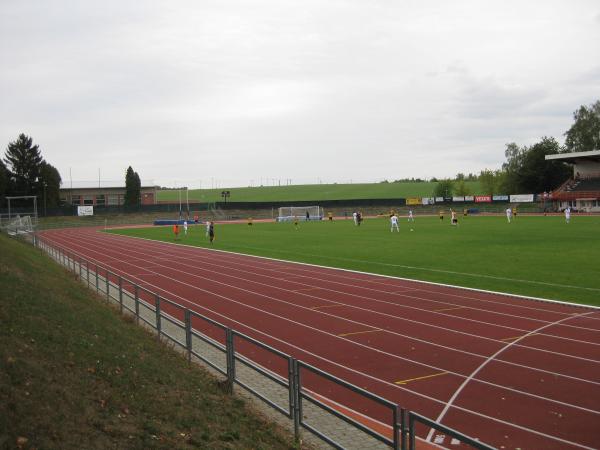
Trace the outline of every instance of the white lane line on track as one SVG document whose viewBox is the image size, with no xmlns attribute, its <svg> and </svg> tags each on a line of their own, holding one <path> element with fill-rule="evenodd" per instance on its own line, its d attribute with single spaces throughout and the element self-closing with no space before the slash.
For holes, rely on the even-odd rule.
<svg viewBox="0 0 600 450">
<path fill-rule="evenodd" d="M 507 328 L 526 333 L 528 330 L 521 329 L 499 325 L 495 323 L 485 322 L 484 321 L 471 319 L 464 317 L 441 313 L 436 313 L 437 314 L 446 317 L 478 323 L 486 324 L 490 326 Z M 429 310 L 425 310 L 421 308 L 416 308 L 412 306 L 393 303 L 375 299 L 363 296 L 359 296 L 355 294 L 341 291 L 336 291 L 326 288 L 322 288 L 334 292 L 338 292 L 350 296 L 368 299 L 381 303 L 394 304 L 399 307 L 408 308 L 435 313 Z M 547 321 L 510 314 L 475 308 L 471 306 L 465 306 L 467 308 L 480 311 L 512 317 L 543 323 L 552 323 Z M 218 250 L 213 250 L 217 252 L 238 257 L 237 259 L 244 258 L 252 258 L 260 260 L 265 259 L 269 260 L 270 265 L 272 262 L 285 263 L 287 265 L 294 264 L 287 261 L 278 261 L 267 258 L 250 256 Z M 421 300 L 448 305 L 463 306 L 465 305 L 457 305 L 453 303 L 444 302 L 401 294 L 401 296 L 417 300 Z M 210 253 L 212 250 L 205 251 L 205 249 L 196 247 L 182 245 L 186 249 L 199 251 L 202 253 Z M 134 237 L 133 239 L 138 239 L 143 241 L 161 245 L 163 244 L 168 245 L 170 244 L 159 241 L 155 241 L 148 239 Z M 571 314 L 564 313 L 537 308 L 527 308 L 539 311 L 543 311 L 549 313 L 564 315 L 566 314 L 570 316 Z M 366 288 L 362 286 L 358 286 L 359 288 L 380 293 L 381 292 L 394 295 L 393 292 L 377 290 L 370 288 Z M 600 330 L 596 329 L 577 326 L 568 325 L 569 328 L 582 329 L 597 332 Z M 581 341 L 561 336 L 549 334 L 544 335 L 552 337 L 558 339 Z M 330 279 L 324 280 L 320 279 L 320 281 L 342 285 L 348 286 L 347 282 L 343 283 L 334 281 Z M 499 305 L 512 307 L 515 306 L 521 308 L 521 305 L 508 304 L 499 302 L 489 302 Z M 453 294 L 444 293 L 443 295 L 450 295 L 461 298 L 470 298 L 465 296 L 460 296 Z M 267 276 L 258 273 L 242 270 L 243 272 L 252 273 L 258 276 Z M 121 238 L 130 239 L 130 238 L 117 235 L 112 235 L 117 239 Z M 565 304 L 568 306 L 575 306 L 579 308 L 585 308 L 581 305 Z M 384 279 L 390 279 L 395 280 L 398 278 L 382 276 Z M 312 267 L 321 267 L 319 266 L 313 266 L 301 263 L 297 264 Z M 600 345 L 593 342 L 582 341 L 594 345 Z M 246 267 L 249 265 L 240 263 L 237 264 L 241 266 Z M 502 297 L 512 297 L 501 293 Z M 456 289 L 465 290 L 463 289 L 472 290 L 467 288 L 458 288 Z M 330 268 L 325 268 L 329 271 L 334 271 Z M 310 280 L 314 280 L 314 277 L 310 277 Z M 268 268 L 272 273 L 274 270 Z M 352 271 L 345 271 L 347 272 L 356 273 Z M 382 277 L 378 275 L 374 275 L 376 277 Z M 365 280 L 363 281 L 370 282 L 370 280 Z M 531 299 L 528 297 L 524 297 L 522 298 Z M 344 269 L 340 269 L 339 271 L 344 271 Z M 365 274 L 372 276 L 374 274 Z M 541 299 L 533 299 L 537 301 Z M 555 302 L 550 300 L 547 302 Z M 272 278 L 279 278 L 277 277 L 269 277 Z"/>
<path fill-rule="evenodd" d="M 240 258 L 252 258 L 278 264 L 324 269 L 328 272 L 341 272 L 364 275 L 373 279 L 380 278 L 399 281 L 407 281 L 424 285 L 429 285 L 479 293 L 498 295 L 506 298 L 532 300 L 541 304 L 573 307 L 585 309 L 600 309 L 599 307 L 553 300 L 534 297 L 520 296 L 502 292 L 497 292 L 471 288 L 403 278 L 362 272 L 346 269 L 323 266 L 305 263 L 288 261 L 259 256 L 247 255 L 229 251 L 190 246 L 180 243 L 180 246 L 191 250 L 195 250 L 208 253 L 216 252 Z M 462 299 L 470 300 L 515 308 L 522 308 L 547 313 L 562 315 L 572 315 L 569 313 L 550 310 L 543 308 L 536 308 L 512 303 L 508 304 L 490 300 L 445 292 L 431 291 L 420 288 L 415 290 L 435 294 L 456 297 Z M 336 282 L 330 279 L 319 281 L 341 284 L 362 289 L 407 297 L 417 300 L 426 301 L 447 305 L 464 306 L 420 297 L 415 297 L 387 291 L 383 291 L 350 284 L 355 278 L 337 276 L 350 281 L 344 283 Z M 468 308 L 489 313 L 530 320 L 545 323 L 550 322 L 538 319 L 533 319 L 529 316 L 522 316 L 466 306 Z M 143 238 L 118 235 L 110 235 L 117 238 L 142 240 L 160 245 L 169 245 L 170 243 Z M 596 332 L 600 331 L 599 329 L 570 325 L 563 325 L 570 328 L 583 329 Z M 362 279 L 359 281 L 371 284 L 382 284 L 384 283 L 367 279 Z M 313 270 L 297 269 L 306 272 L 317 273 Z M 305 275 L 304 277 L 315 279 Z M 449 317 L 459 317 L 447 315 Z"/>
<path fill-rule="evenodd" d="M 261 309 L 215 293 L 191 284 L 163 274 L 163 278 L 175 281 L 198 290 L 216 295 L 229 301 L 263 313 L 298 325 L 327 335 L 337 337 L 334 334 L 314 327 Z M 567 403 L 561 401 L 538 395 L 479 379 L 474 379 L 478 382 L 487 385 L 535 398 L 555 403 L 596 414 L 600 414 L 600 412 L 583 407 Z M 413 360 L 394 354 L 354 341 L 341 338 L 365 349 L 404 361 L 438 371 L 445 371 L 462 379 L 465 375 L 435 366 Z M 220 282 L 216 283 L 243 291 L 254 293 L 243 288 Z M 334 315 L 319 311 L 319 313 L 335 318 L 339 318 Z M 178 271 L 179 273 L 183 273 L 196 278 L 200 278 L 196 275 Z M 109 259 L 117 259 L 122 262 L 122 260 L 105 254 Z M 270 300 L 272 297 L 265 295 L 260 295 Z M 89 245 L 85 247 L 89 252 L 91 250 Z M 580 380 L 596 384 L 595 382 L 586 380 Z M 164 266 L 166 269 L 173 270 L 171 267 Z M 170 293 L 170 291 L 167 291 L 157 286 L 157 288 Z M 357 324 L 361 324 L 359 322 L 349 321 Z M 567 377 L 569 377 L 561 374 L 554 374 Z M 103 246 L 103 250 L 107 247 Z M 100 253 L 92 250 L 95 253 Z"/>
<path fill-rule="evenodd" d="M 386 317 L 418 324 L 432 328 L 439 329 L 446 331 L 464 335 L 474 338 L 488 340 L 498 344 L 504 345 L 505 343 L 500 339 L 487 338 L 482 336 L 455 330 L 444 327 L 431 324 L 410 319 L 406 319 L 392 315 L 352 305 L 345 304 L 301 292 L 301 295 L 345 306 L 377 314 Z M 278 288 L 270 284 L 263 283 L 253 280 L 249 280 L 245 278 L 236 277 L 231 274 L 231 265 L 225 266 L 221 266 L 214 264 L 212 257 L 208 264 L 224 269 L 221 275 L 227 277 L 234 279 L 278 289 L 285 290 L 284 288 Z M 599 362 L 595 360 L 549 350 L 536 347 L 532 347 L 524 345 L 518 347 L 536 351 L 553 354 L 564 357 L 587 360 L 594 363 Z M 569 338 L 551 335 L 545 335 L 553 338 L 593 345 L 600 345 L 599 343 L 576 340 Z M 162 251 L 158 260 L 164 259 L 170 262 L 174 259 L 182 258 L 182 255 L 177 256 L 173 254 L 169 254 Z M 445 346 L 441 347 L 464 353 L 472 356 L 487 357 L 484 355 L 475 354 L 463 350 L 455 349 Z M 399 334 L 401 336 L 427 343 L 427 344 L 441 346 L 431 341 L 427 341 L 413 337 Z M 529 330 L 524 330 L 513 328 L 510 329 L 520 332 L 519 335 L 526 334 Z M 134 253 L 145 254 L 139 251 L 139 247 L 129 250 Z M 203 267 L 197 267 L 196 270 L 206 271 L 206 262 Z M 246 273 L 257 274 L 246 270 L 237 269 L 238 271 Z M 485 322 L 470 320 L 478 324 L 486 324 L 493 325 Z M 195 273 L 183 272 L 192 276 L 197 276 Z M 507 361 L 499 360 L 508 364 L 517 365 Z M 381 302 L 381 301 L 364 297 L 372 301 Z M 447 315 L 447 317 L 455 318 L 457 316 Z M 342 320 L 351 320 L 340 317 L 338 318 Z M 373 325 L 360 323 L 362 325 L 371 326 Z M 352 294 L 344 293 L 349 296 L 355 296 Z M 267 277 L 272 278 L 278 280 L 278 277 Z M 302 305 L 293 305 L 302 308 Z M 431 312 L 430 310 L 422 310 L 424 311 Z M 248 265 L 244 263 L 244 268 Z M 542 371 L 544 369 L 536 369 Z M 170 251 L 173 248 L 169 247 Z M 547 324 L 549 322 L 543 322 Z"/>
<path fill-rule="evenodd" d="M 285 345 L 296 349 L 304 353 L 325 361 L 341 368 L 389 386 L 398 388 L 410 394 L 427 399 L 436 403 L 446 403 L 429 396 L 398 386 L 348 367 L 324 358 L 307 350 L 298 347 L 273 336 L 267 334 L 260 330 L 255 329 L 235 320 L 197 304 L 192 303 L 186 299 L 175 294 L 171 293 L 174 297 L 180 298 L 184 302 L 195 306 L 222 317 L 232 322 L 237 323 L 241 326 L 280 342 Z M 511 427 L 523 430 L 539 436 L 560 442 L 567 442 L 562 439 L 536 430 L 534 430 L 526 427 L 511 423 L 474 411 L 469 410 L 453 404 L 453 408 L 497 423 L 501 423 Z M 581 448 L 587 448 L 589 447 L 570 442 L 568 443 Z M 160 291 L 167 292 L 163 288 L 157 287 Z M 215 296 L 222 297 L 218 294 L 214 294 Z M 64 247 L 59 243 L 59 247 Z"/>
<path fill-rule="evenodd" d="M 526 335 L 519 338 L 514 341 L 509 343 L 488 358 L 467 377 L 454 393 L 447 403 L 447 404 L 438 416 L 435 422 L 441 423 L 449 409 L 468 384 L 475 379 L 474 377 L 489 363 L 502 353 L 511 347 L 519 341 L 524 339 L 531 335 L 535 334 L 547 327 L 554 325 L 555 324 L 549 324 L 532 331 Z M 435 431 L 432 427 L 426 439 L 429 442 Z M 585 312 L 578 315 L 578 317 L 583 316 L 588 314 L 592 314 L 592 312 Z M 574 317 L 560 319 L 558 322 L 570 320 Z"/>
</svg>

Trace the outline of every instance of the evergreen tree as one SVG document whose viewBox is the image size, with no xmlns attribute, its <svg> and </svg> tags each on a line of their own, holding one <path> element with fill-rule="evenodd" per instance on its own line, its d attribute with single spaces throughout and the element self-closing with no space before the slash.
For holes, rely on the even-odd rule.
<svg viewBox="0 0 600 450">
<path fill-rule="evenodd" d="M 57 169 L 53 166 L 45 161 L 42 161 L 40 168 L 40 176 L 38 180 L 38 187 L 37 194 L 42 201 L 45 202 L 43 206 L 50 208 L 55 208 L 59 206 L 60 202 L 60 194 L 59 192 L 62 181 L 61 177 Z"/>
<path fill-rule="evenodd" d="M 40 174 L 40 167 L 43 160 L 38 145 L 32 145 L 32 138 L 24 134 L 20 134 L 17 140 L 8 144 L 4 161 L 10 173 L 11 183 L 10 190 L 13 195 L 36 195 L 37 181 Z"/>
<path fill-rule="evenodd" d="M 126 189 L 124 201 L 125 206 L 130 207 L 136 207 L 140 205 L 141 201 L 141 183 L 140 178 L 137 172 L 134 172 L 131 166 L 129 166 L 126 172 L 125 183 L 125 187 Z"/>
<path fill-rule="evenodd" d="M 6 167 L 2 160 L 0 160 L 0 208 L 4 205 L 5 198 L 8 194 L 9 191 L 10 173 Z"/>
</svg>

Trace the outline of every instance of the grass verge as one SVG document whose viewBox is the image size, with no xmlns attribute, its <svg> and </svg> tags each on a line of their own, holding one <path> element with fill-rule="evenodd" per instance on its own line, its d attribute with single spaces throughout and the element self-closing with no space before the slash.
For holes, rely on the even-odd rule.
<svg viewBox="0 0 600 450">
<path fill-rule="evenodd" d="M 215 379 L 201 368 L 189 365 L 185 359 L 166 346 L 157 344 L 154 337 L 102 303 L 93 300 L 93 294 L 32 247 L 0 234 L 0 448 L 91 449 L 121 448 L 136 449 L 285 449 L 296 448 L 291 437 L 253 411 L 242 399 L 223 393 Z"/>
</svg>

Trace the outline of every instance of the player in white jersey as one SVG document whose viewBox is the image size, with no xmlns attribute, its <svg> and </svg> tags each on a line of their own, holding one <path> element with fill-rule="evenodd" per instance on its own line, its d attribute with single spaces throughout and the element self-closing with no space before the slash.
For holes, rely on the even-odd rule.
<svg viewBox="0 0 600 450">
<path fill-rule="evenodd" d="M 186 219 L 183 224 L 184 230 L 184 235 L 187 235 L 188 229 L 188 223 Z"/>
<path fill-rule="evenodd" d="M 390 217 L 391 226 L 390 231 L 393 232 L 394 230 L 394 229 L 398 232 L 399 232 L 398 219 L 398 218 L 395 214 Z"/>
<path fill-rule="evenodd" d="M 413 222 L 414 222 L 413 210 L 409 210 L 408 215 L 408 221 Z"/>
<path fill-rule="evenodd" d="M 506 217 L 509 224 L 511 222 L 512 214 L 512 210 L 510 207 L 506 209 Z"/>
<path fill-rule="evenodd" d="M 571 214 L 571 210 L 570 207 L 567 207 L 564 211 L 566 223 L 568 224 L 570 221 Z"/>
</svg>

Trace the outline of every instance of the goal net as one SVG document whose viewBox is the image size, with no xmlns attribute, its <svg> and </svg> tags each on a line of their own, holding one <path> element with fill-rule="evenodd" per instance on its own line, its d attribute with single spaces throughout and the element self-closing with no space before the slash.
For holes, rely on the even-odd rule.
<svg viewBox="0 0 600 450">
<path fill-rule="evenodd" d="M 33 226 L 32 221 L 30 216 L 26 216 L 22 217 L 17 215 L 15 218 L 2 225 L 2 229 L 4 229 L 9 235 L 16 236 L 14 235 L 28 234 L 33 232 Z"/>
<path fill-rule="evenodd" d="M 279 207 L 278 213 L 277 222 L 286 221 L 291 221 L 296 219 L 304 221 L 313 220 L 322 220 L 323 216 L 323 209 L 319 206 L 304 206 L 298 207 L 291 206 L 287 207 Z"/>
</svg>

